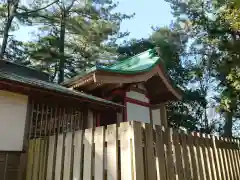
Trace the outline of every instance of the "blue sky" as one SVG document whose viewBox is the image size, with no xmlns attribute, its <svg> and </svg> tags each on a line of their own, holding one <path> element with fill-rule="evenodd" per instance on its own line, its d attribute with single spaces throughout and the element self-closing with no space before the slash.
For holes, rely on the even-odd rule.
<svg viewBox="0 0 240 180">
<path fill-rule="evenodd" d="M 135 17 L 129 20 L 127 20 L 123 22 L 121 27 L 121 31 L 128 31 L 130 32 L 130 36 L 126 37 L 125 40 L 129 40 L 133 38 L 139 39 L 140 38 L 144 38 L 148 37 L 151 33 L 152 32 L 151 27 L 154 26 L 168 26 L 173 18 L 171 14 L 171 9 L 168 3 L 167 3 L 163 0 L 118 0 L 119 4 L 119 5 L 116 9 L 117 12 L 120 12 L 128 14 L 136 13 Z M 22 27 L 18 32 L 14 33 L 17 39 L 25 41 L 31 39 L 31 34 L 28 32 L 31 31 L 31 28 Z"/>
<path fill-rule="evenodd" d="M 136 14 L 135 17 L 129 20 L 123 22 L 122 25 L 121 30 L 124 31 L 130 31 L 130 36 L 126 39 L 136 38 L 138 39 L 144 37 L 142 38 L 148 37 L 151 33 L 152 32 L 151 27 L 154 26 L 168 26 L 173 18 L 171 14 L 171 10 L 170 5 L 163 0 L 120 0 L 119 5 L 116 10 L 123 13 L 130 14 L 134 12 Z"/>
</svg>

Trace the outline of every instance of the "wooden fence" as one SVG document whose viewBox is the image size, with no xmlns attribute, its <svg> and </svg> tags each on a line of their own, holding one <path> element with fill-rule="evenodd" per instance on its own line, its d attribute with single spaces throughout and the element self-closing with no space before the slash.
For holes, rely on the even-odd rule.
<svg viewBox="0 0 240 180">
<path fill-rule="evenodd" d="M 158 126 L 153 127 L 149 124 L 144 124 L 136 122 L 124 122 L 118 127 L 115 125 L 110 125 L 106 127 L 98 127 L 94 129 L 79 130 L 62 134 L 41 138 L 33 139 L 29 141 L 28 161 L 26 180 L 125 180 L 207 180 L 240 180 L 240 157 L 239 140 L 220 138 L 208 135 L 195 133 L 189 134 L 172 129 Z"/>
</svg>

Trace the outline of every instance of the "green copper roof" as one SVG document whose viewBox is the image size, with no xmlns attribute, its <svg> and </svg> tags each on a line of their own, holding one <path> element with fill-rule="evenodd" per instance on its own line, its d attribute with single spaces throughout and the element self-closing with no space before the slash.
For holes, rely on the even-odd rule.
<svg viewBox="0 0 240 180">
<path fill-rule="evenodd" d="M 160 63 L 160 60 L 159 55 L 158 57 L 155 49 L 150 49 L 146 51 L 145 51 L 134 56 L 123 60 L 122 61 L 118 61 L 114 64 L 110 65 L 96 65 L 93 67 L 85 71 L 70 79 L 63 82 L 63 86 L 64 85 L 71 83 L 88 74 L 94 72 L 98 70 L 109 72 L 125 74 L 133 74 L 150 71 L 156 65 Z"/>
<path fill-rule="evenodd" d="M 157 64 L 159 63 L 160 59 L 156 54 L 156 52 L 154 49 L 150 49 L 134 56 L 118 62 L 117 63 L 110 66 L 96 66 L 96 69 L 110 72 L 126 74 L 131 74 L 144 72 L 149 71 Z"/>
<path fill-rule="evenodd" d="M 9 80 L 14 82 L 32 86 L 38 88 L 59 93 L 63 93 L 64 94 L 81 98 L 88 99 L 93 101 L 102 103 L 108 105 L 118 106 L 120 107 L 121 105 L 107 100 L 90 95 L 85 93 L 69 89 L 60 85 L 48 82 L 34 78 L 27 77 L 18 75 L 14 73 L 10 72 L 5 72 L 7 71 L 0 70 L 0 80 Z"/>
</svg>

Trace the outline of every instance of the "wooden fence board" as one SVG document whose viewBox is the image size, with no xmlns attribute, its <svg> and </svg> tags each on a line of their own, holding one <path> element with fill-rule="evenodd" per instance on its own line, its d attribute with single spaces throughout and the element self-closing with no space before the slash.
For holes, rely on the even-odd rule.
<svg viewBox="0 0 240 180">
<path fill-rule="evenodd" d="M 206 136 L 205 134 L 201 134 L 200 137 L 202 138 L 203 142 L 203 157 L 205 166 L 206 178 L 207 180 L 211 180 L 212 179 L 211 174 L 211 168 L 209 160 L 209 153 L 208 148 L 209 144 L 205 141 L 206 137 Z"/>
<path fill-rule="evenodd" d="M 235 146 L 233 139 L 229 139 L 231 146 L 230 152 L 231 150 L 232 163 L 234 175 L 235 180 L 236 179 L 238 179 L 237 176 L 237 163 L 235 161 L 236 159 L 234 151 L 234 144 Z"/>
<path fill-rule="evenodd" d="M 72 169 L 71 165 L 72 153 L 72 132 L 70 132 L 66 134 L 65 143 L 64 142 L 65 148 L 64 163 L 63 176 L 63 180 L 70 180 L 72 170 L 70 169 Z"/>
<path fill-rule="evenodd" d="M 62 157 L 64 138 L 63 134 L 59 134 L 58 136 L 57 147 L 56 158 L 55 173 L 55 180 L 61 180 L 62 168 Z"/>
<path fill-rule="evenodd" d="M 44 143 L 43 150 L 43 155 L 42 159 L 43 157 L 42 166 L 42 173 L 41 178 L 42 180 L 46 180 L 47 166 L 48 156 L 49 142 L 49 138 L 45 136 L 43 142 Z"/>
<path fill-rule="evenodd" d="M 240 179 L 240 160 L 238 155 L 239 155 L 238 149 L 234 149 L 234 155 L 236 166 L 236 170 L 237 174 L 236 172 L 237 178 L 238 179 Z M 234 141 L 234 142 L 236 146 L 238 145 L 237 142 L 236 138 Z"/>
<path fill-rule="evenodd" d="M 26 180 L 91 180 L 95 179 L 100 180 L 184 180 L 240 180 L 240 147 L 239 140 L 222 138 L 196 133 L 188 134 L 169 128 L 164 128 L 160 126 L 140 123 L 141 122 L 123 122 L 118 128 L 116 124 L 105 127 L 98 127 L 94 129 L 87 129 L 83 131 L 70 132 L 56 135 L 45 137 L 33 139 L 29 141 L 28 160 L 26 175 Z"/>
<path fill-rule="evenodd" d="M 153 135 L 152 126 L 149 124 L 145 124 L 145 143 L 146 151 L 146 155 L 147 163 L 146 161 L 147 169 L 147 175 L 148 179 L 150 179 L 155 180 L 156 178 L 156 160 L 154 155 L 153 140 Z"/>
<path fill-rule="evenodd" d="M 55 136 L 50 136 L 49 139 L 49 145 L 48 154 L 47 169 L 47 173 L 46 180 L 52 180 L 53 163 L 54 154 L 55 140 Z"/>
<path fill-rule="evenodd" d="M 228 138 L 229 150 L 229 154 L 230 160 L 232 171 L 232 175 L 233 179 L 236 179 L 235 168 L 234 160 L 233 157 L 232 144 L 230 138 Z"/>
<path fill-rule="evenodd" d="M 26 176 L 26 180 L 31 180 L 32 176 L 33 161 L 34 151 L 34 140 L 30 140 L 29 142 L 28 153 L 28 160 L 27 165 Z"/>
<path fill-rule="evenodd" d="M 238 180 L 240 177 L 240 171 L 239 173 L 240 169 L 240 165 L 239 162 L 240 164 L 238 157 L 238 149 L 236 148 L 234 148 L 234 157 L 236 165 L 236 175 Z M 236 139 L 234 139 L 235 147 L 237 147 L 237 143 Z"/>
<path fill-rule="evenodd" d="M 226 175 L 224 166 L 223 157 L 221 146 L 220 148 L 219 146 L 221 142 L 220 138 L 218 137 L 216 137 L 217 141 L 216 142 L 218 146 L 217 148 L 219 163 L 220 167 L 221 179 L 225 179 L 224 178 Z"/>
<path fill-rule="evenodd" d="M 226 174 L 225 172 L 225 177 L 226 179 L 230 179 L 229 167 L 227 162 L 228 162 L 226 153 L 227 149 L 223 148 L 222 147 L 222 151 L 224 166 L 225 170 Z M 221 140 L 225 142 L 224 138 L 221 138 Z"/>
<path fill-rule="evenodd" d="M 202 180 L 204 180 L 205 176 L 205 170 L 204 166 L 205 166 L 204 164 L 202 151 L 201 140 L 199 133 L 194 133 L 195 140 L 196 146 L 197 159 L 198 167 L 199 178 Z"/>
<path fill-rule="evenodd" d="M 213 180 L 216 180 L 217 179 L 216 175 L 216 171 L 213 153 L 213 145 L 211 140 L 210 135 L 207 135 L 206 137 L 206 141 L 208 145 L 209 160 L 211 169 L 211 175 Z"/>
<path fill-rule="evenodd" d="M 179 133 L 175 130 L 173 130 L 173 140 L 175 149 L 176 163 L 177 175 L 179 180 L 184 179 L 185 179 L 183 167 L 183 163 L 182 158 L 181 148 L 179 140 Z"/>
<path fill-rule="evenodd" d="M 216 170 L 216 178 L 219 180 L 221 180 L 222 179 L 220 167 L 219 156 L 220 156 L 217 150 L 216 144 L 216 140 L 215 136 L 211 136 L 211 140 L 213 145 L 213 156 L 215 164 Z"/>
<path fill-rule="evenodd" d="M 118 178 L 118 141 L 117 126 L 115 125 L 108 125 L 107 128 L 106 136 L 107 144 L 107 164 L 107 179 L 110 180 L 117 180 Z"/>
<path fill-rule="evenodd" d="M 97 127 L 95 130 L 94 134 L 95 150 L 95 154 L 94 171 L 94 175 L 95 179 L 103 180 L 104 178 L 104 168 L 103 164 L 104 156 L 104 145 L 105 147 L 104 140 L 104 127 Z"/>
<path fill-rule="evenodd" d="M 81 179 L 82 169 L 82 154 L 83 140 L 82 142 L 83 131 L 81 130 L 79 130 L 75 132 L 74 139 L 74 152 L 73 169 L 73 180 L 79 180 Z"/>
<path fill-rule="evenodd" d="M 32 179 L 37 180 L 38 180 L 39 165 L 40 159 L 39 157 L 40 153 L 40 145 L 41 141 L 39 138 L 34 140 L 35 141 L 34 146 L 35 150 L 34 151 L 33 166 Z"/>
<path fill-rule="evenodd" d="M 192 170 L 193 178 L 195 180 L 199 180 L 198 173 L 197 161 L 196 152 L 195 142 L 194 142 L 195 140 L 193 136 L 192 135 L 192 134 L 188 136 L 189 144 L 191 159 Z"/>
<path fill-rule="evenodd" d="M 230 178 L 230 179 L 234 179 L 233 175 L 233 171 L 232 167 L 233 169 L 231 162 L 231 156 L 230 151 L 229 142 L 228 138 L 225 138 L 226 146 L 225 150 L 226 150 L 227 165 L 228 167 Z"/>
<path fill-rule="evenodd" d="M 192 178 L 191 173 L 191 158 L 190 154 L 189 147 L 187 144 L 186 134 L 182 132 L 181 134 L 180 132 L 180 137 L 182 142 L 183 152 L 184 166 L 184 170 L 186 179 L 190 179 Z"/>
<path fill-rule="evenodd" d="M 228 138 L 229 148 L 230 159 L 232 170 L 233 175 L 232 173 L 232 175 L 234 180 L 236 180 L 237 179 L 236 170 L 235 162 L 234 157 L 232 146 L 233 146 L 232 142 L 230 138 Z"/>
<path fill-rule="evenodd" d="M 200 151 L 200 158 L 202 169 L 203 180 L 207 180 L 207 167 L 205 163 L 206 162 L 205 159 L 206 158 L 205 149 L 204 139 L 202 138 L 201 134 L 198 134 L 199 140 L 198 140 Z"/>
<path fill-rule="evenodd" d="M 44 139 L 41 139 L 40 142 L 40 151 L 39 156 L 40 160 L 39 165 L 39 170 L 38 179 L 40 180 L 44 180 L 45 163 L 46 155 L 45 150 L 47 143 L 46 145 L 47 141 L 45 137 Z"/>
<path fill-rule="evenodd" d="M 134 173 L 134 180 L 144 180 L 145 175 L 144 172 L 144 161 L 143 156 L 144 158 L 143 151 L 143 144 L 142 139 L 143 141 L 142 132 L 142 126 L 140 122 L 132 122 L 133 134 L 133 155 Z"/>
<path fill-rule="evenodd" d="M 84 141 L 84 156 L 83 173 L 83 180 L 91 180 L 92 178 L 92 139 L 93 141 L 92 134 L 92 129 L 86 129 L 84 134 L 84 138 L 83 143 Z"/>
<path fill-rule="evenodd" d="M 156 126 L 156 152 L 158 159 L 158 175 L 160 180 L 165 180 L 167 177 L 166 171 L 166 167 L 164 149 L 164 143 L 162 138 L 163 138 L 162 134 L 162 130 L 161 126 Z"/>
<path fill-rule="evenodd" d="M 173 132 L 172 128 L 168 128 L 166 129 L 167 149 L 167 165 L 168 179 L 170 180 L 174 180 L 175 178 L 175 169 L 173 159 L 174 161 L 173 156 L 173 149 L 172 130 Z"/>
<path fill-rule="evenodd" d="M 119 133 L 120 142 L 121 160 L 121 180 L 127 180 L 132 179 L 132 169 L 131 152 L 131 140 L 130 140 L 132 136 L 131 128 L 129 124 L 129 122 L 125 122 L 120 124 Z"/>
<path fill-rule="evenodd" d="M 239 139 L 236 139 L 235 141 L 238 148 L 237 150 L 236 148 L 236 160 L 238 164 L 238 179 L 240 179 L 240 151 L 239 147 L 240 149 Z"/>
</svg>

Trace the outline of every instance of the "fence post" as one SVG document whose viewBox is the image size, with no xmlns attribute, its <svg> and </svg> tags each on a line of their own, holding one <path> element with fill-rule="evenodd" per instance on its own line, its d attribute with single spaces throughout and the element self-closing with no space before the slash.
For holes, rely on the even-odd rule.
<svg viewBox="0 0 240 180">
<path fill-rule="evenodd" d="M 140 122 L 131 121 L 132 125 L 133 139 L 133 168 L 134 166 L 133 174 L 134 180 L 143 180 L 145 179 L 144 168 L 144 161 L 143 156 L 144 158 L 143 149 L 143 139 L 142 126 Z"/>
</svg>

